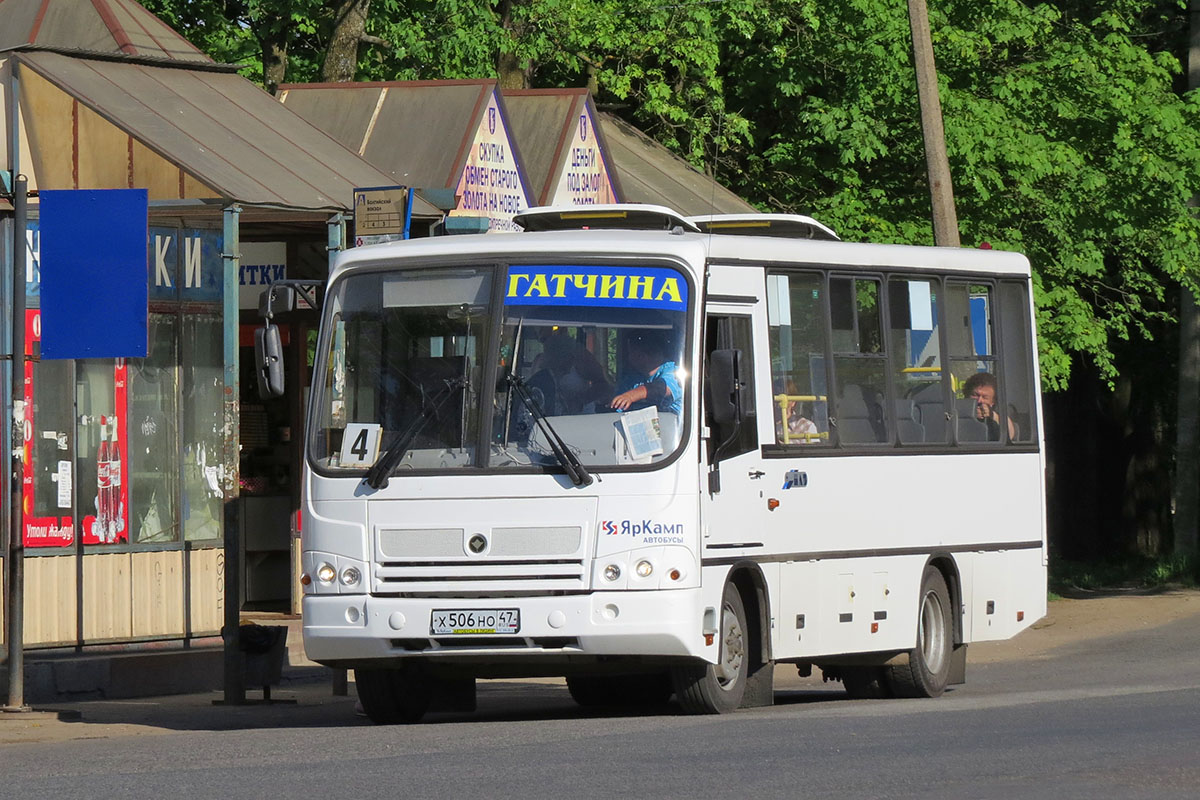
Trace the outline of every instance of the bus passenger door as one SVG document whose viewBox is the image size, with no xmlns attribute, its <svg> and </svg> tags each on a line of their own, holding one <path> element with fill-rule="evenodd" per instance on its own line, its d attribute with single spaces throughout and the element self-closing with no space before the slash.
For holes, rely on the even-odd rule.
<svg viewBox="0 0 1200 800">
<path fill-rule="evenodd" d="M 705 328 L 704 358 L 707 371 L 715 351 L 737 351 L 739 377 L 744 386 L 742 397 L 742 419 L 736 424 L 717 424 L 713 418 L 712 395 L 706 371 L 704 423 L 706 433 L 707 485 L 702 485 L 704 530 L 703 557 L 704 561 L 761 553 L 765 543 L 766 477 L 759 443 L 758 420 L 755 405 L 757 377 L 753 343 L 754 317 L 748 308 L 709 306 Z"/>
</svg>

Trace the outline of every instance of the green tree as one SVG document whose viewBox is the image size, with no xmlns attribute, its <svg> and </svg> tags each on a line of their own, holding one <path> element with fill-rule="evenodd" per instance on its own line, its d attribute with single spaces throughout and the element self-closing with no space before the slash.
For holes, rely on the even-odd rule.
<svg viewBox="0 0 1200 800">
<path fill-rule="evenodd" d="M 1119 0 L 1088 5 L 1068 3 L 1030 5 L 1014 0 L 945 0 L 931 8 L 948 145 L 964 242 L 983 242 L 1027 252 L 1036 266 L 1043 377 L 1046 388 L 1062 388 L 1069 380 L 1073 359 L 1086 358 L 1108 382 L 1119 373 L 1113 349 L 1120 340 L 1151 334 L 1146 321 L 1168 312 L 1163 287 L 1192 281 L 1200 255 L 1200 228 L 1185 201 L 1200 185 L 1200 107 L 1193 96 L 1182 97 L 1174 90 L 1180 64 L 1174 54 L 1146 46 L 1164 5 Z M 725 81 L 727 105 L 743 109 L 754 145 L 735 181 L 744 194 L 774 208 L 815 213 L 849 238 L 914 243 L 931 243 L 920 131 L 902 7 L 896 3 L 855 0 L 837 7 L 802 5 L 725 63 L 734 66 Z"/>
<path fill-rule="evenodd" d="M 357 54 L 356 78 L 365 79 L 430 79 L 502 76 L 507 86 L 593 86 L 599 102 L 606 103 L 667 145 L 766 209 L 812 212 L 854 240 L 930 243 L 929 208 L 906 10 L 899 0 L 851 0 L 838 4 L 793 0 L 663 3 L 659 0 L 326 0 L 147 0 L 146 4 L 217 59 L 240 62 L 268 87 L 285 80 L 341 79 L 347 75 L 345 43 L 338 59 L 328 55 L 339 23 L 355 10 Z M 1062 388 L 1082 358 L 1110 382 L 1120 372 L 1113 349 L 1120 340 L 1151 335 L 1147 321 L 1175 310 L 1164 298 L 1164 285 L 1193 285 L 1194 264 L 1200 263 L 1200 231 L 1185 201 L 1200 188 L 1200 108 L 1196 96 L 1181 93 L 1182 0 L 1068 0 L 1031 4 L 1017 0 L 939 0 L 930 8 L 947 137 L 964 241 L 1023 250 L 1036 265 L 1043 378 L 1047 389 Z M 320 70 L 336 59 L 341 71 Z"/>
</svg>

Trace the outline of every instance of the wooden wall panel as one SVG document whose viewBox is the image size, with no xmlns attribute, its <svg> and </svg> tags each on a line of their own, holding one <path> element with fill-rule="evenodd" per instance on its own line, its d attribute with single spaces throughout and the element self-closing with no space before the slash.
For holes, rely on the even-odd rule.
<svg viewBox="0 0 1200 800">
<path fill-rule="evenodd" d="M 133 150 L 133 186 L 137 188 L 148 188 L 149 201 L 180 199 L 180 172 L 178 167 L 162 158 L 154 151 L 135 139 L 132 144 Z"/>
<path fill-rule="evenodd" d="M 183 172 L 183 199 L 206 199 L 220 197 L 220 194 L 189 174 Z"/>
<path fill-rule="evenodd" d="M 29 69 L 21 69 L 21 103 L 31 152 L 32 170 L 36 175 L 38 189 L 75 189 L 73 170 L 73 113 L 74 101 L 70 96 Z M 27 173 L 30 168 L 28 163 L 22 166 Z"/>
<path fill-rule="evenodd" d="M 129 144 L 130 138 L 126 133 L 98 114 L 81 104 L 77 106 L 78 126 L 78 189 L 118 189 L 129 188 L 130 174 Z"/>
<path fill-rule="evenodd" d="M 132 637 L 132 594 L 130 553 L 113 553 L 109 554 L 90 554 L 84 556 L 83 608 L 84 612 L 84 639 L 90 641 Z"/>
<path fill-rule="evenodd" d="M 132 585 L 132 628 L 135 637 L 183 636 L 184 632 L 183 592 L 183 555 L 181 551 L 132 553 L 131 563 Z"/>
<path fill-rule="evenodd" d="M 194 636 L 219 634 L 224 622 L 224 589 L 223 550 L 216 548 L 189 552 L 190 564 L 191 631 Z"/>
<path fill-rule="evenodd" d="M 25 559 L 24 602 L 24 640 L 26 645 L 73 643 L 77 640 L 76 587 L 76 572 L 75 557 L 71 555 L 59 556 L 44 556 Z"/>
</svg>

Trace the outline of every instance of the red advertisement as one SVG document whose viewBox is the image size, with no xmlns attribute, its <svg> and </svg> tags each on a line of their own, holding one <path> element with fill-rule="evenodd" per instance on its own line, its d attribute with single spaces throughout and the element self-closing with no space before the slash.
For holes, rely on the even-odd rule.
<svg viewBox="0 0 1200 800">
<path fill-rule="evenodd" d="M 73 483 L 77 489 L 79 509 L 89 511 L 82 519 L 82 538 L 85 545 L 124 543 L 128 541 L 127 421 L 126 417 L 128 368 L 125 359 L 116 359 L 114 370 L 112 413 L 89 419 L 83 424 L 99 427 L 100 444 L 95 455 L 96 492 L 90 493 L 90 475 L 86 488 L 75 473 L 75 463 L 88 474 L 92 466 L 74 460 L 68 441 L 76 438 L 74 433 L 39 429 L 35 403 L 34 362 L 25 363 L 22 471 L 22 498 L 24 517 L 24 545 L 31 548 L 72 546 L 75 542 L 74 519 L 69 513 Z M 33 356 L 41 339 L 41 317 L 39 309 L 26 311 L 26 356 Z M 34 464 L 34 455 L 39 435 L 56 441 L 49 444 L 54 452 L 62 450 L 60 457 L 47 464 Z M 62 516 L 35 516 L 35 510 L 57 506 L 68 513 Z M 50 492 L 49 502 L 36 502 L 41 492 Z M 41 388 L 73 392 L 73 386 Z"/>
<path fill-rule="evenodd" d="M 128 543 L 128 532 L 127 427 L 127 415 L 123 412 L 126 408 L 128 367 L 125 359 L 116 359 L 114 370 L 114 407 L 119 413 L 100 417 L 98 422 L 101 431 L 96 456 L 97 489 L 94 506 L 95 513 L 83 516 L 83 541 L 84 545 Z"/>
<path fill-rule="evenodd" d="M 33 465 L 34 438 L 36 427 L 34 395 L 34 363 L 26 360 L 24 367 L 22 438 L 22 469 L 23 539 L 25 547 L 56 547 L 69 546 L 74 543 L 74 524 L 71 516 L 34 516 L 36 493 L 38 488 Z M 25 353 L 28 357 L 34 355 L 34 346 L 41 339 L 41 318 L 39 309 L 26 310 Z M 59 463 L 67 465 L 55 473 L 58 477 L 59 486 L 45 485 L 41 488 L 45 491 L 65 490 L 69 498 L 72 473 L 69 458 Z"/>
</svg>

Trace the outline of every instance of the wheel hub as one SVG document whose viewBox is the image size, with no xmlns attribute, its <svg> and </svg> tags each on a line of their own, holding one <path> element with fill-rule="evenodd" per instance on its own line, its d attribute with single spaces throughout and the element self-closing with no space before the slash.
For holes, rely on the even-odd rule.
<svg viewBox="0 0 1200 800">
<path fill-rule="evenodd" d="M 721 654 L 715 669 L 717 679 L 722 688 L 726 688 L 735 683 L 742 670 L 745 657 L 745 649 L 744 634 L 731 607 L 725 607 L 723 615 L 721 645 Z"/>
</svg>

